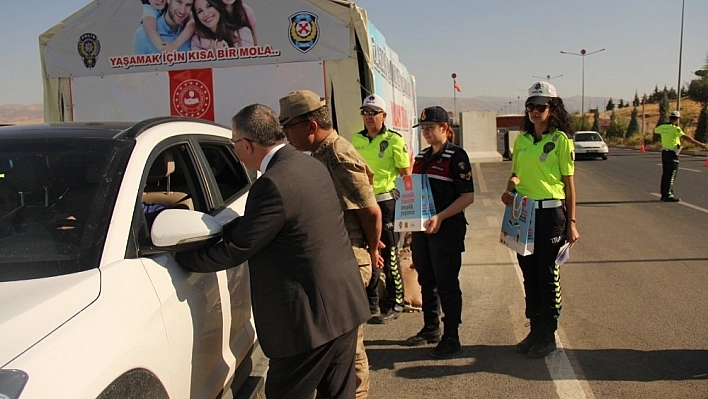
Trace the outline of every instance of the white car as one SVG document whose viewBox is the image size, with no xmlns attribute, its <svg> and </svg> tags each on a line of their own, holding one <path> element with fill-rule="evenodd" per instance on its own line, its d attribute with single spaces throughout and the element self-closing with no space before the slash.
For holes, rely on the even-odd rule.
<svg viewBox="0 0 708 399">
<path fill-rule="evenodd" d="M 0 398 L 18 399 L 49 398 L 95 399 L 142 398 L 219 398 L 249 376 L 252 353 L 257 346 L 251 308 L 250 285 L 247 265 L 207 274 L 189 273 L 177 264 L 171 252 L 157 247 L 152 238 L 180 242 L 169 250 L 203 247 L 219 240 L 221 226 L 242 214 L 251 179 L 233 151 L 230 129 L 212 123 L 184 118 L 162 117 L 135 123 L 66 123 L 0 127 L 0 359 Z M 150 226 L 159 210 L 180 208 L 201 211 L 217 222 L 206 236 L 176 229 L 151 236 Z"/>
<path fill-rule="evenodd" d="M 604 160 L 608 158 L 609 149 L 599 133 L 594 131 L 578 131 L 573 138 L 576 157 L 600 157 Z"/>
</svg>

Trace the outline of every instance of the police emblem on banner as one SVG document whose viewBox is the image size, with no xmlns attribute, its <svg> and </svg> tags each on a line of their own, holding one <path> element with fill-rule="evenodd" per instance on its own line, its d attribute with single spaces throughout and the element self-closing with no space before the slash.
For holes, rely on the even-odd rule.
<svg viewBox="0 0 708 399">
<path fill-rule="evenodd" d="M 312 49 L 318 41 L 319 37 L 319 27 L 317 23 L 317 16 L 309 12 L 298 12 L 290 17 L 290 27 L 289 31 L 291 44 L 298 50 L 305 53 Z"/>
<path fill-rule="evenodd" d="M 85 33 L 80 36 L 78 44 L 78 52 L 82 59 L 84 64 L 87 69 L 92 69 L 96 65 L 97 57 L 100 52 L 100 43 L 96 35 L 92 33 Z"/>
</svg>

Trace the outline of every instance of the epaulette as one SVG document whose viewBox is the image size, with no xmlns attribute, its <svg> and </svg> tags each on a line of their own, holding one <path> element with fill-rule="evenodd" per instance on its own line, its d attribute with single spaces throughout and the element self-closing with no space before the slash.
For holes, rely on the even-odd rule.
<svg viewBox="0 0 708 399">
<path fill-rule="evenodd" d="M 402 138 L 403 136 L 399 133 L 393 130 L 387 129 L 387 133 L 392 133 L 397 135 Z"/>
</svg>

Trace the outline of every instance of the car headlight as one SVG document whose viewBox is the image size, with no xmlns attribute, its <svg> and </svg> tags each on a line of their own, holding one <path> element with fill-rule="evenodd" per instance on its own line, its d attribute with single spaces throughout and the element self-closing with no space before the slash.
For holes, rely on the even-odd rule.
<svg viewBox="0 0 708 399">
<path fill-rule="evenodd" d="M 20 370 L 0 370 L 0 399 L 18 399 L 28 380 L 28 374 Z"/>
</svg>

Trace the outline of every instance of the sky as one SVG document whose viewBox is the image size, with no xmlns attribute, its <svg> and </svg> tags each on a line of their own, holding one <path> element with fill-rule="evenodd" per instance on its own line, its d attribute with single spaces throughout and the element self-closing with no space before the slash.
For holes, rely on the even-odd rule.
<svg viewBox="0 0 708 399">
<path fill-rule="evenodd" d="M 583 84 L 583 59 L 585 96 L 631 101 L 636 94 L 652 93 L 655 87 L 677 88 L 679 80 L 679 51 L 682 47 L 681 68 L 682 86 L 695 77 L 694 71 L 704 67 L 708 53 L 708 0 L 540 0 L 532 1 L 508 0 L 358 0 L 357 4 L 366 10 L 368 17 L 384 36 L 401 61 L 415 77 L 418 96 L 453 97 L 451 73 L 456 73 L 461 91 L 457 97 L 489 96 L 513 98 L 526 96 L 528 86 L 549 75 L 561 98 L 581 95 Z M 0 105 L 13 104 L 27 105 L 42 103 L 42 86 L 38 39 L 41 34 L 90 2 L 86 0 L 41 1 L 35 0 L 4 0 L 0 21 L 4 38 L 0 43 L 1 62 L 0 67 Z M 583 48 L 589 53 L 605 48 L 604 51 L 585 56 L 561 54 L 561 50 L 579 54 Z M 685 5 L 682 46 L 681 41 L 682 1 Z"/>
</svg>

